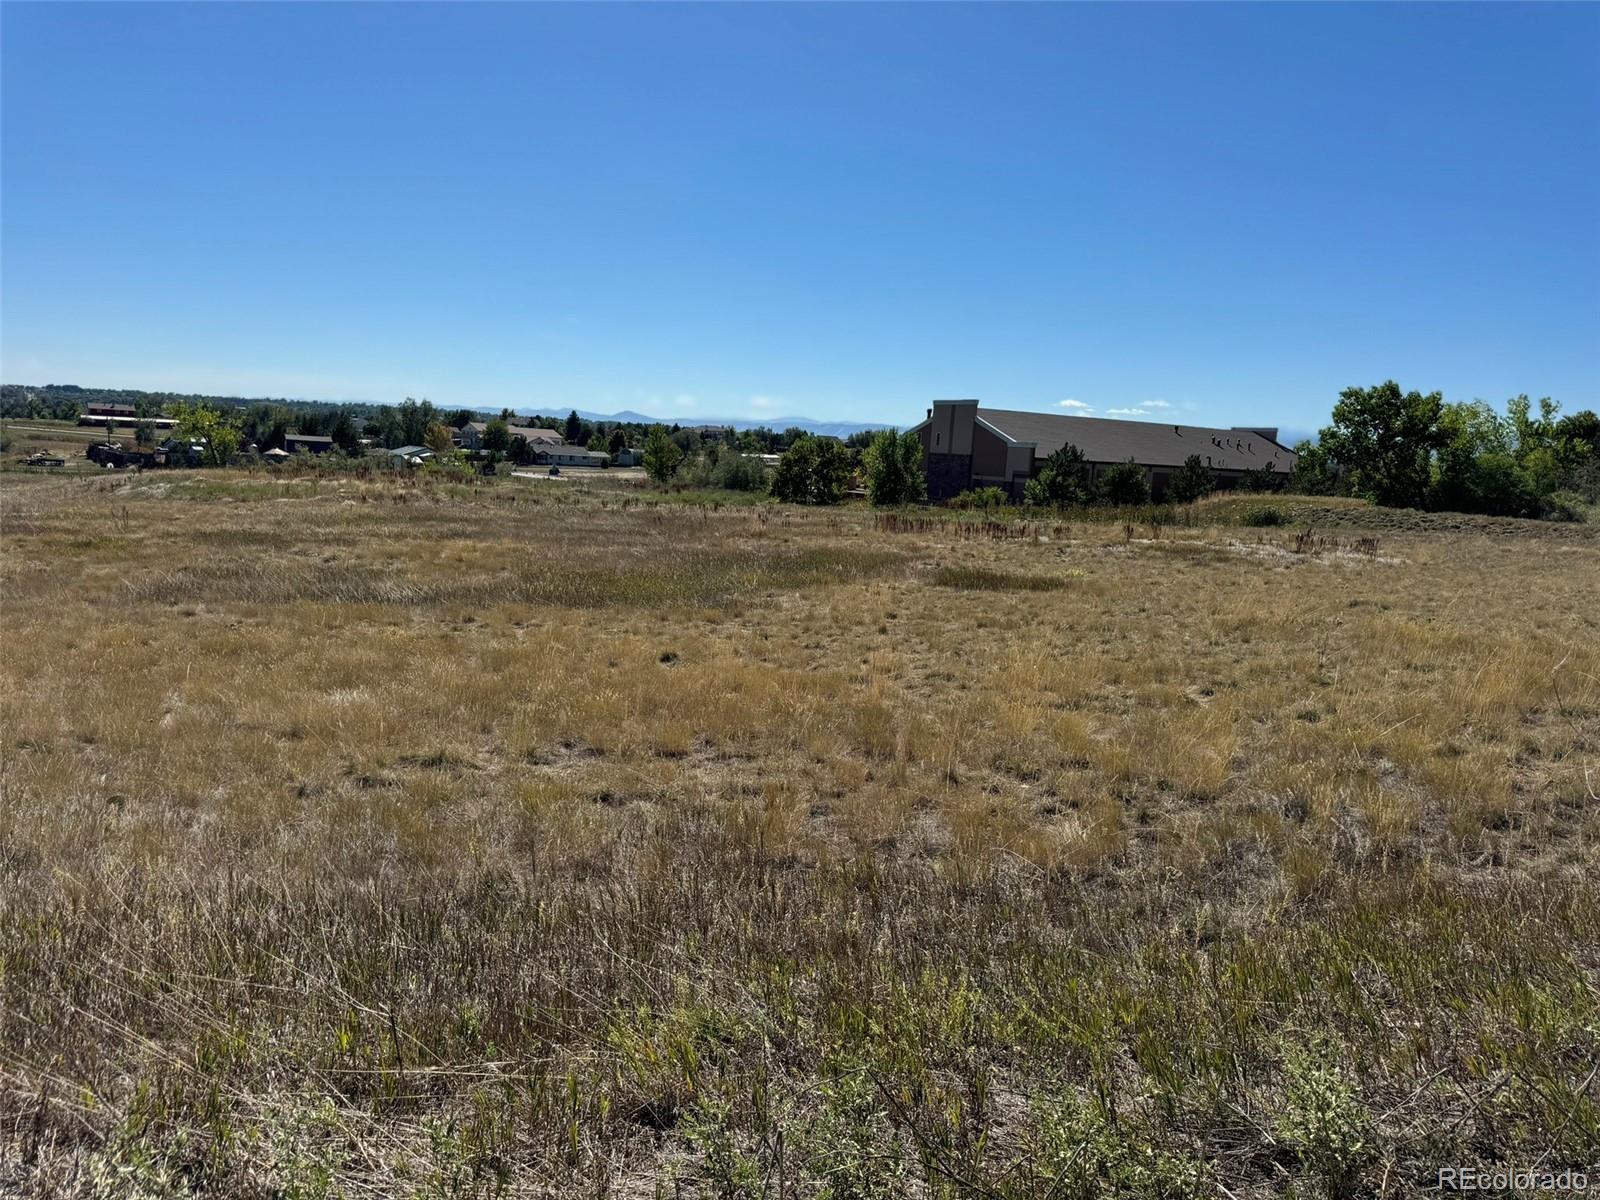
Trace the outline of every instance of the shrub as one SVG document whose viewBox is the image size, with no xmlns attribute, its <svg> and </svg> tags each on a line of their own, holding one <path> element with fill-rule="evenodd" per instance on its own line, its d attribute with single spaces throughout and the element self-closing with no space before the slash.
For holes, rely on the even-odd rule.
<svg viewBox="0 0 1600 1200">
<path fill-rule="evenodd" d="M 1241 476 L 1239 486 L 1242 491 L 1253 493 L 1265 493 L 1281 491 L 1287 479 L 1286 474 L 1263 467 L 1246 472 Z"/>
<path fill-rule="evenodd" d="M 1288 1080 L 1284 1108 L 1278 1119 L 1278 1135 L 1294 1147 L 1304 1166 L 1324 1177 L 1330 1197 L 1342 1197 L 1351 1193 L 1357 1172 L 1371 1155 L 1371 1124 L 1353 1085 L 1345 1078 L 1332 1044 L 1319 1040 L 1306 1047 L 1290 1047 L 1284 1055 Z"/>
<path fill-rule="evenodd" d="M 821 1200 L 886 1200 L 903 1192 L 904 1164 L 894 1144 L 889 1118 L 876 1088 L 865 1068 L 834 1064 L 822 1086 L 822 1110 L 811 1132 L 811 1166 L 825 1183 L 818 1195 Z"/>
<path fill-rule="evenodd" d="M 767 486 L 767 470 L 758 457 L 726 451 L 719 456 L 711 473 L 710 482 L 715 486 L 735 491 L 750 492 L 764 491 Z"/>
<path fill-rule="evenodd" d="M 1094 1107 L 1070 1095 L 1051 1105 L 1037 1105 L 1036 1162 L 1051 1182 L 1050 1195 L 1081 1200 L 1096 1200 L 1106 1197 L 1146 1200 L 1153 1197 L 1174 1200 L 1204 1195 L 1204 1167 L 1198 1159 L 1184 1153 L 1168 1150 L 1124 1124 L 1112 1124 Z"/>
<path fill-rule="evenodd" d="M 1058 507 L 1086 504 L 1094 498 L 1094 488 L 1089 479 L 1089 471 L 1082 452 L 1069 442 L 1050 455 L 1035 477 L 1027 481 L 1024 491 L 1024 501 L 1031 505 Z"/>
<path fill-rule="evenodd" d="M 1276 506 L 1268 505 L 1258 505 L 1245 510 L 1241 517 L 1241 524 L 1251 527 L 1267 527 L 1284 525 L 1288 521 L 1286 514 Z"/>
<path fill-rule="evenodd" d="M 1004 507 L 1009 501 L 1009 496 L 999 487 L 989 486 L 964 491 L 950 501 L 948 506 L 961 509 L 986 509 Z"/>
<path fill-rule="evenodd" d="M 704 1095 L 697 1099 L 686 1115 L 684 1126 L 684 1136 L 702 1155 L 702 1169 L 712 1194 L 725 1200 L 762 1196 L 760 1163 L 737 1145 L 732 1105 L 725 1099 Z"/>
<path fill-rule="evenodd" d="M 1588 502 L 1578 493 L 1569 491 L 1557 491 L 1545 499 L 1544 514 L 1550 520 L 1585 523 L 1593 523 L 1600 522 L 1600 504 Z"/>
<path fill-rule="evenodd" d="M 1131 459 L 1126 462 L 1114 465 L 1101 476 L 1098 482 L 1103 497 L 1108 503 L 1127 506 L 1147 504 L 1150 498 L 1149 488 L 1145 470 Z"/>
</svg>

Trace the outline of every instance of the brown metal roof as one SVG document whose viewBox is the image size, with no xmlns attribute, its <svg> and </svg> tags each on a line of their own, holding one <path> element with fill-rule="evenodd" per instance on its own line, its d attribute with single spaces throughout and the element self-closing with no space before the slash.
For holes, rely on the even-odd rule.
<svg viewBox="0 0 1600 1200">
<path fill-rule="evenodd" d="M 1078 448 L 1089 462 L 1113 463 L 1131 460 L 1148 467 L 1178 467 L 1191 455 L 1198 455 L 1214 469 L 1243 471 L 1264 468 L 1286 472 L 1294 468 L 1295 454 L 1260 434 L 1249 431 L 985 408 L 978 406 L 977 418 L 1015 442 L 1035 443 L 1035 458 L 1046 457 L 1069 442 Z"/>
</svg>

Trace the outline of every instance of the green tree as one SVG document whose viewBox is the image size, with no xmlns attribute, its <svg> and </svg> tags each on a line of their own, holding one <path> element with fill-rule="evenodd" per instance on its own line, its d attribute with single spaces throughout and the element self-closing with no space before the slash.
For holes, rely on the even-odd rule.
<svg viewBox="0 0 1600 1200">
<path fill-rule="evenodd" d="M 883 430 L 874 435 L 863 453 L 868 493 L 873 505 L 895 505 L 920 502 L 926 498 L 926 479 L 922 464 L 923 450 L 920 438 L 913 433 L 898 434 L 892 430 Z"/>
<path fill-rule="evenodd" d="M 396 413 L 398 424 L 398 440 L 390 445 L 406 445 L 425 444 L 430 426 L 436 422 L 436 412 L 433 405 L 426 399 L 418 401 L 408 397 L 398 406 Z"/>
<path fill-rule="evenodd" d="M 1441 393 L 1405 392 L 1392 380 L 1372 388 L 1347 388 L 1333 408 L 1332 424 L 1321 431 L 1318 443 L 1345 476 L 1351 492 L 1390 507 L 1422 507 L 1432 480 L 1432 454 L 1442 439 L 1439 423 L 1443 405 Z"/>
<path fill-rule="evenodd" d="M 232 412 L 225 412 L 201 399 L 191 403 L 179 400 L 171 405 L 172 414 L 177 423 L 176 434 L 181 440 L 196 439 L 202 441 L 202 461 L 209 466 L 224 466 L 237 451 L 240 444 L 240 435 Z"/>
<path fill-rule="evenodd" d="M 627 442 L 626 437 L 620 425 L 612 429 L 607 446 L 608 452 L 614 457 L 627 449 Z"/>
<path fill-rule="evenodd" d="M 1188 503 L 1202 498 L 1215 490 L 1216 484 L 1214 474 L 1199 455 L 1190 455 L 1185 460 L 1181 468 L 1170 477 L 1166 491 L 1166 498 L 1178 503 Z"/>
<path fill-rule="evenodd" d="M 774 497 L 791 503 L 829 505 L 840 502 L 848 489 L 851 473 L 849 453 L 839 441 L 799 432 L 781 458 L 774 473 L 771 487 Z"/>
<path fill-rule="evenodd" d="M 683 456 L 682 452 L 660 424 L 651 428 L 644 448 L 643 465 L 649 478 L 658 484 L 665 484 L 673 477 Z"/>
<path fill-rule="evenodd" d="M 571 410 L 567 416 L 564 427 L 564 439 L 569 444 L 579 444 L 582 433 L 583 423 L 576 410 Z"/>
<path fill-rule="evenodd" d="M 1094 490 L 1089 478 L 1089 468 L 1080 449 L 1068 442 L 1048 456 L 1036 476 L 1025 484 L 1024 498 L 1027 503 L 1040 506 L 1063 507 L 1090 503 L 1094 497 Z"/>
<path fill-rule="evenodd" d="M 1588 459 L 1600 458 L 1600 416 L 1590 410 L 1583 410 L 1558 420 L 1554 428 L 1554 437 L 1560 449 L 1562 457 L 1572 465 L 1577 465 Z"/>
<path fill-rule="evenodd" d="M 501 416 L 486 423 L 482 437 L 482 448 L 490 453 L 503 454 L 510 450 L 511 438 L 508 422 Z"/>
<path fill-rule="evenodd" d="M 1503 418 L 1483 401 L 1444 405 L 1440 411 L 1439 434 L 1427 500 L 1429 509 L 1502 515 L 1536 515 L 1540 498 L 1514 452 L 1519 439 L 1519 423 L 1514 414 Z"/>
<path fill-rule="evenodd" d="M 1331 460 L 1323 447 L 1309 440 L 1303 440 L 1295 446 L 1296 462 L 1290 476 L 1288 487 L 1291 492 L 1304 495 L 1332 495 L 1343 494 L 1345 487 L 1337 466 Z"/>
<path fill-rule="evenodd" d="M 447 459 L 454 456 L 455 448 L 450 428 L 436 421 L 429 425 L 425 431 L 423 444 L 434 453 L 435 459 Z"/>
<path fill-rule="evenodd" d="M 782 454 L 775 468 L 771 484 L 771 492 L 778 499 L 787 502 L 801 504 L 810 503 L 811 481 L 816 454 L 812 438 L 802 437 L 794 441 Z"/>
<path fill-rule="evenodd" d="M 153 445 L 156 439 L 155 435 L 156 429 L 152 419 L 161 416 L 161 404 L 155 397 L 147 393 L 140 393 L 134 403 L 136 418 L 135 438 L 137 446 L 144 447 Z"/>
<path fill-rule="evenodd" d="M 1150 492 L 1145 469 L 1130 458 L 1127 462 L 1114 464 L 1104 472 L 1099 481 L 1100 490 L 1105 501 L 1114 505 L 1136 505 L 1149 503 Z"/>
<path fill-rule="evenodd" d="M 841 502 L 849 490 L 853 473 L 853 464 L 849 453 L 839 440 L 829 437 L 815 437 L 816 449 L 812 472 L 812 504 L 833 505 Z"/>
<path fill-rule="evenodd" d="M 293 412 L 281 405 L 270 403 L 260 403 L 251 405 L 239 413 L 241 437 L 245 441 L 254 442 L 261 451 L 283 447 L 285 436 L 293 425 Z"/>
<path fill-rule="evenodd" d="M 327 427 L 327 434 L 332 438 L 335 445 L 346 455 L 355 456 L 361 453 L 359 437 L 353 417 L 348 409 L 341 408 L 334 414 Z"/>
</svg>

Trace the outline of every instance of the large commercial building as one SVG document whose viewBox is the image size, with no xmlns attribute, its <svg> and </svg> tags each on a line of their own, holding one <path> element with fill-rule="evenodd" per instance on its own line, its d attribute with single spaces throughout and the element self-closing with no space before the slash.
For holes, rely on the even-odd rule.
<svg viewBox="0 0 1600 1200">
<path fill-rule="evenodd" d="M 1069 443 L 1081 451 L 1093 475 L 1130 460 L 1144 468 L 1153 498 L 1161 498 L 1172 473 L 1194 454 L 1212 471 L 1220 488 L 1234 487 L 1246 473 L 1265 470 L 1286 475 L 1294 468 L 1295 453 L 1278 443 L 1276 428 L 1218 428 L 981 408 L 978 399 L 936 400 L 925 421 L 912 428 L 922 439 L 929 500 L 947 499 L 973 488 L 995 486 L 1020 500 L 1025 482 L 1035 475 L 1050 455 Z"/>
</svg>

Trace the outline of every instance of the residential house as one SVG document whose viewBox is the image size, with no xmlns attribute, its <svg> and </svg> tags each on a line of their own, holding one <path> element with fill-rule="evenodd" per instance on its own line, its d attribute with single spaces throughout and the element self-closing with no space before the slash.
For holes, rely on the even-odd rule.
<svg viewBox="0 0 1600 1200">
<path fill-rule="evenodd" d="M 534 447 L 535 464 L 568 467 L 605 467 L 610 465 L 610 455 L 601 451 L 592 451 L 583 446 L 565 444 L 557 445 L 541 445 Z"/>
<path fill-rule="evenodd" d="M 508 424 L 508 434 L 513 441 L 518 438 L 526 440 L 531 448 L 540 445 L 558 445 L 562 443 L 564 434 L 554 429 L 518 424 Z M 484 450 L 483 437 L 489 422 L 474 422 L 467 423 L 459 432 L 460 443 L 464 449 L 475 451 Z"/>
</svg>

